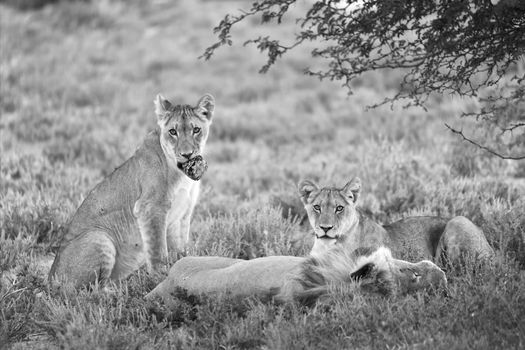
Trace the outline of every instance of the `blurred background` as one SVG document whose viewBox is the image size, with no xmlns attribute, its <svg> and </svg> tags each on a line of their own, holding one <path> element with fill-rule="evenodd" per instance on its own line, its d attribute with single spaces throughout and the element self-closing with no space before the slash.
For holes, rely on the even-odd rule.
<svg viewBox="0 0 525 350">
<path fill-rule="evenodd" d="M 208 61 L 198 58 L 216 39 L 212 30 L 227 13 L 236 13 L 250 4 L 242 1 L 137 1 L 100 0 L 96 1 L 2 0 L 0 4 L 1 61 L 0 142 L 1 159 L 0 206 L 1 235 L 5 237 L 27 237 L 45 242 L 58 235 L 90 189 L 132 154 L 147 132 L 156 126 L 152 100 L 159 92 L 176 104 L 193 104 L 206 92 L 214 94 L 217 104 L 206 156 L 210 166 L 204 178 L 200 202 L 195 213 L 192 230 L 195 237 L 209 231 L 212 222 L 230 222 L 232 214 L 245 221 L 254 220 L 261 210 L 274 226 L 253 228 L 253 234 L 275 230 L 301 236 L 309 229 L 299 227 L 301 213 L 295 186 L 301 178 L 312 178 L 321 184 L 342 186 L 354 176 L 362 177 L 363 185 L 361 207 L 382 223 L 412 214 L 466 215 L 480 225 L 504 215 L 523 202 L 525 163 L 497 159 L 460 140 L 445 128 L 444 121 L 459 127 L 467 122 L 457 117 L 474 102 L 444 96 L 434 97 L 429 103 L 427 111 L 386 106 L 374 109 L 366 107 L 394 94 L 403 72 L 392 71 L 369 74 L 354 83 L 354 94 L 349 96 L 339 83 L 319 80 L 303 75 L 303 69 L 323 64 L 312 59 L 308 45 L 291 52 L 265 74 L 257 73 L 266 60 L 253 46 L 242 46 L 244 41 L 261 34 L 282 37 L 293 35 L 295 20 L 292 12 L 280 26 L 261 25 L 260 17 L 239 23 L 234 32 L 232 47 L 223 47 Z M 298 214 L 300 219 L 281 219 L 280 207 L 284 204 L 286 213 Z M 232 229 L 218 225 L 215 232 Z"/>
</svg>

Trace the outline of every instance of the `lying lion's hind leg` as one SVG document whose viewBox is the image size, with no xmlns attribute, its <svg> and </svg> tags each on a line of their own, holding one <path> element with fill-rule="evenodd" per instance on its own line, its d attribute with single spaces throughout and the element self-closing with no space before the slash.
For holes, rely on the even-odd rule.
<svg viewBox="0 0 525 350">
<path fill-rule="evenodd" d="M 486 260 L 490 259 L 494 256 L 494 252 L 481 229 L 468 219 L 462 216 L 457 216 L 450 220 L 446 225 L 438 245 L 436 252 L 436 260 L 442 265 L 446 265 L 467 259 L 472 259 L 475 261 Z"/>
<path fill-rule="evenodd" d="M 168 277 L 154 288 L 151 292 L 146 295 L 146 299 L 151 299 L 159 296 L 166 300 L 171 299 L 171 291 L 177 288 L 185 289 L 190 294 L 199 294 L 199 290 L 214 282 L 202 278 L 202 274 L 211 273 L 226 268 L 242 261 L 242 260 L 224 257 L 208 256 L 192 256 L 182 258 L 175 263 L 170 269 Z"/>
<path fill-rule="evenodd" d="M 76 287 L 80 287 L 97 284 L 104 285 L 108 282 L 115 264 L 116 256 L 116 250 L 113 243 L 104 232 L 89 232 L 81 237 L 70 242 L 60 253 L 59 260 L 56 265 L 55 273 L 56 277 L 61 278 L 74 283 Z"/>
</svg>

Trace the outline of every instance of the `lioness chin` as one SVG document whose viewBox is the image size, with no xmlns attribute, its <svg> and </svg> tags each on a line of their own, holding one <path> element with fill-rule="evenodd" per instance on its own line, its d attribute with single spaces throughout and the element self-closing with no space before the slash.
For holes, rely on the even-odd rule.
<svg viewBox="0 0 525 350">
<path fill-rule="evenodd" d="M 200 179 L 207 166 L 201 156 L 208 136 L 215 104 L 214 98 L 206 93 L 195 106 L 185 105 L 174 105 L 158 94 L 154 102 L 158 128 L 147 135 L 143 143 L 136 151 L 134 155 L 117 168 L 90 192 L 70 221 L 49 274 L 50 281 L 56 277 L 64 278 L 73 282 L 78 286 L 124 278 L 144 264 L 151 270 L 166 262 L 169 251 L 182 250 L 189 241 L 190 219 L 199 194 Z"/>
<path fill-rule="evenodd" d="M 483 233 L 478 227 L 465 217 L 459 216 L 450 219 L 434 216 L 424 216 L 408 217 L 388 225 L 382 226 L 373 221 L 356 208 L 357 203 L 361 190 L 361 180 L 356 177 L 341 188 L 331 187 L 320 187 L 312 181 L 304 180 L 299 183 L 299 193 L 315 236 L 314 244 L 310 254 L 316 256 L 336 246 L 344 246 L 350 251 L 361 248 L 385 246 L 390 248 L 395 257 L 409 256 L 415 259 L 431 259 L 443 264 L 445 259 L 449 261 L 457 261 L 460 257 L 467 256 L 480 259 L 491 258 L 494 254 Z"/>
</svg>

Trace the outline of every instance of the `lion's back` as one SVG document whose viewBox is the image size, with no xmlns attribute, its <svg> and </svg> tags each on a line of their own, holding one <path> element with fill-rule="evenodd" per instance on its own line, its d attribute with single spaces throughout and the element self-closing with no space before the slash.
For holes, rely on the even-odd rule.
<svg viewBox="0 0 525 350">
<path fill-rule="evenodd" d="M 397 221 L 393 223 L 384 226 L 392 241 L 391 248 L 397 253 L 403 253 L 405 258 L 430 259 L 435 256 L 436 250 L 440 239 L 444 231 L 446 225 L 449 219 L 437 216 L 412 216 Z"/>
<path fill-rule="evenodd" d="M 136 202 L 144 188 L 154 186 L 152 177 L 144 175 L 146 170 L 150 173 L 161 165 L 155 163 L 154 152 L 151 148 L 155 145 L 147 139 L 143 145 L 128 159 L 107 176 L 90 191 L 69 222 L 68 229 L 62 239 L 61 246 L 91 230 L 95 227 L 106 229 L 109 231 L 133 229 L 134 216 L 133 211 Z"/>
</svg>

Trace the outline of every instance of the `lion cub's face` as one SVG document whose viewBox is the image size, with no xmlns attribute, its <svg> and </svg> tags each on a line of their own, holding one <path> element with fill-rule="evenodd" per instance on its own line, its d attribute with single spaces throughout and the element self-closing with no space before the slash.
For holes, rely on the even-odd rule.
<svg viewBox="0 0 525 350">
<path fill-rule="evenodd" d="M 199 155 L 203 152 L 208 135 L 214 109 L 214 98 L 210 95 L 206 93 L 199 101 L 196 106 L 184 105 L 174 105 L 160 95 L 157 95 L 155 101 L 155 112 L 157 116 L 157 122 L 160 128 L 160 143 L 169 161 L 171 160 L 179 166 Z"/>
<path fill-rule="evenodd" d="M 358 222 L 358 215 L 355 208 L 361 185 L 360 179 L 356 177 L 341 188 L 328 187 L 320 188 L 313 182 L 306 179 L 299 184 L 299 192 L 307 213 L 311 225 L 314 230 L 315 238 L 314 248 L 312 254 L 318 254 L 328 249 L 353 225 Z"/>
</svg>

